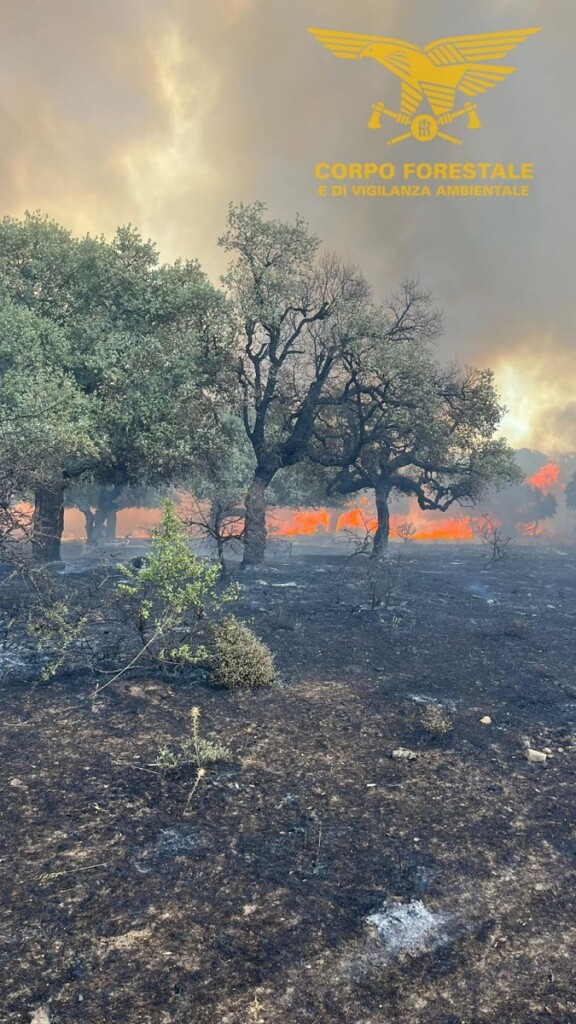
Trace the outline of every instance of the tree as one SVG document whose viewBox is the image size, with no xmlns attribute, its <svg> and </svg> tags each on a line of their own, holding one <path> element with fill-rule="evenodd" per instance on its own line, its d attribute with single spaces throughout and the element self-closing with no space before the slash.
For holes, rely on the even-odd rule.
<svg viewBox="0 0 576 1024">
<path fill-rule="evenodd" d="M 508 488 L 498 495 L 490 495 L 487 502 L 492 518 L 496 517 L 505 530 L 513 533 L 518 532 L 536 534 L 539 530 L 539 525 L 541 521 L 554 517 L 558 508 L 558 502 L 554 494 L 542 490 L 524 482 Z"/>
<path fill-rule="evenodd" d="M 264 559 L 266 540 L 265 508 L 266 490 L 278 472 L 301 461 L 306 456 L 313 429 L 315 411 L 343 352 L 364 334 L 369 288 L 357 270 L 330 256 L 319 257 L 319 242 L 299 216 L 292 224 L 266 219 L 266 208 L 261 202 L 250 205 L 230 205 L 226 231 L 218 242 L 233 258 L 225 282 L 235 315 L 239 349 L 237 373 L 240 386 L 244 429 L 254 452 L 255 467 L 245 498 L 244 565 L 257 564 Z"/>
<path fill-rule="evenodd" d="M 111 242 L 89 236 L 78 240 L 60 226 L 38 214 L 27 214 L 23 221 L 6 218 L 0 223 L 0 300 L 26 310 L 43 326 L 42 353 L 46 375 L 54 382 L 63 376 L 76 398 L 67 410 L 66 429 L 71 434 L 82 425 L 86 442 L 81 453 L 63 451 L 49 478 L 33 481 L 35 492 L 34 541 L 39 558 L 59 558 L 65 491 L 71 482 L 89 474 L 94 483 L 110 488 L 146 484 L 154 487 L 188 474 L 201 459 L 203 450 L 216 450 L 219 442 L 214 416 L 215 405 L 225 397 L 231 339 L 224 296 L 211 286 L 196 261 L 160 266 L 156 249 L 131 227 L 119 228 Z M 77 409 L 81 408 L 84 419 L 81 425 Z"/>
<path fill-rule="evenodd" d="M 61 329 L 37 316 L 33 311 L 5 298 L 0 303 L 0 541 L 30 533 L 30 516 L 24 502 L 33 492 L 45 494 L 44 501 L 36 506 L 35 530 L 37 546 L 41 548 L 45 559 L 51 560 L 55 553 L 49 534 L 45 529 L 44 514 L 50 499 L 59 506 L 61 495 L 54 484 L 63 467 L 72 468 L 83 461 L 98 459 L 99 452 L 90 435 L 88 402 L 78 389 L 73 378 L 62 369 L 51 366 L 46 352 L 59 350 L 64 343 Z"/>
<path fill-rule="evenodd" d="M 203 461 L 185 487 L 190 494 L 190 506 L 185 515 L 187 525 L 198 532 L 215 547 L 220 564 L 225 568 L 225 549 L 242 541 L 245 525 L 245 510 L 243 506 L 243 498 L 254 472 L 254 461 L 252 448 L 244 431 L 241 419 L 233 410 L 219 409 L 217 414 L 220 451 L 206 452 Z"/>
<path fill-rule="evenodd" d="M 121 510 L 131 508 L 159 508 L 168 496 L 168 488 L 155 489 L 143 486 L 113 485 L 103 485 L 92 482 L 89 475 L 83 479 L 75 482 L 68 487 L 65 494 L 65 508 L 75 508 L 82 512 L 85 520 L 86 540 L 89 545 L 97 545 L 105 541 L 114 541 L 116 537 L 117 515 Z"/>
<path fill-rule="evenodd" d="M 246 517 L 244 497 L 254 475 L 255 465 L 254 453 L 238 416 L 226 412 L 219 417 L 225 452 L 216 459 L 206 458 L 200 472 L 184 488 L 190 492 L 191 506 L 185 516 L 186 523 L 214 545 L 220 562 L 224 565 L 225 549 L 237 547 L 243 541 Z M 295 508 L 324 505 L 326 498 L 327 473 L 306 458 L 289 467 L 279 470 L 266 490 L 265 508 L 266 520 L 274 517 L 274 508 L 279 506 Z"/>
<path fill-rule="evenodd" d="M 493 437 L 504 410 L 498 401 L 491 370 L 441 368 L 434 356 L 430 345 L 439 332 L 439 318 L 431 309 L 429 297 L 419 291 L 414 283 L 407 283 L 399 297 L 393 301 L 391 326 L 385 327 L 379 341 L 359 347 L 342 361 L 346 374 L 338 393 L 317 412 L 311 456 L 322 465 L 334 468 L 329 490 L 344 495 L 371 488 L 375 495 L 378 520 L 372 551 L 375 557 L 382 555 L 389 538 L 389 499 L 394 493 L 414 497 L 422 510 L 447 510 L 453 503 L 474 504 L 489 489 L 517 481 L 521 476 L 507 442 Z M 403 325 L 412 317 L 414 329 L 401 335 L 396 327 L 398 303 L 409 311 Z"/>
</svg>

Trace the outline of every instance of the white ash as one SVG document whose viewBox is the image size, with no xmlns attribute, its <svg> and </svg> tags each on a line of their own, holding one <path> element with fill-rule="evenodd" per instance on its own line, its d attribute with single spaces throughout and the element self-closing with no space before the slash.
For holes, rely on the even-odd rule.
<svg viewBox="0 0 576 1024">
<path fill-rule="evenodd" d="M 368 924 L 375 928 L 377 941 L 383 944 L 389 953 L 396 954 L 421 951 L 445 944 L 450 939 L 445 927 L 450 919 L 446 914 L 432 912 L 418 899 L 406 904 L 385 904 L 381 910 L 370 915 L 367 919 Z"/>
</svg>

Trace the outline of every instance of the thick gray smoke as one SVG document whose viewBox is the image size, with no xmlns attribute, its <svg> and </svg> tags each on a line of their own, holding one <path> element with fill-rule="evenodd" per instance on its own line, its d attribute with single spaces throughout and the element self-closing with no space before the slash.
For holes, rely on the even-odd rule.
<svg viewBox="0 0 576 1024">
<path fill-rule="evenodd" d="M 548 451 L 576 449 L 575 351 L 572 324 L 574 207 L 572 192 L 576 9 L 568 0 L 494 0 L 464 4 L 459 0 L 355 0 L 186 0 L 27 1 L 3 0 L 0 71 L 0 209 L 15 215 L 39 207 L 75 230 L 110 233 L 118 223 L 132 221 L 158 241 L 165 257 L 197 256 L 214 276 L 223 268 L 216 244 L 230 199 L 265 199 L 274 215 L 290 217 L 299 210 L 330 247 L 344 252 L 364 267 L 378 292 L 387 291 L 403 276 L 418 276 L 446 313 L 445 356 L 495 367 L 503 395 L 512 412 L 506 424 L 512 443 L 536 445 Z M 437 140 L 426 147 L 409 141 L 391 152 L 385 135 L 365 128 L 371 105 L 377 99 L 397 110 L 400 82 L 373 61 L 337 61 L 306 32 L 308 26 L 396 37 L 421 45 L 444 36 L 542 27 L 505 60 L 519 72 L 479 98 L 483 130 L 468 133 L 462 120 L 463 148 Z M 536 177 L 530 199 L 320 199 L 316 194 L 313 166 L 319 161 L 380 161 L 392 159 L 396 160 L 472 160 L 535 163 Z"/>
</svg>

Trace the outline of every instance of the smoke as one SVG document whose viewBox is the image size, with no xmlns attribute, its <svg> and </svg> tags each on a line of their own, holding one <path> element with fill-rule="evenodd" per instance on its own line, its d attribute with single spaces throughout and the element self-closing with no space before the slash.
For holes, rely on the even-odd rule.
<svg viewBox="0 0 576 1024">
<path fill-rule="evenodd" d="M 516 447 L 531 445 L 535 437 L 539 447 L 550 453 L 576 452 L 576 347 L 573 340 L 560 331 L 556 338 L 552 333 L 533 335 L 527 328 L 517 339 L 501 342 L 500 346 L 489 346 L 484 359 L 497 369 L 500 392 L 509 410 L 503 420 L 502 427 L 505 434 Z"/>
<path fill-rule="evenodd" d="M 444 356 L 495 368 L 503 397 L 511 411 L 505 426 L 513 442 L 559 451 L 576 449 L 575 354 L 570 273 L 574 219 L 571 172 L 575 145 L 571 130 L 575 68 L 576 8 L 566 0 L 492 0 L 464 6 L 460 0 L 355 0 L 213 0 L 209 5 L 196 0 L 103 0 L 3 1 L 0 71 L 0 206 L 13 216 L 39 207 L 77 232 L 112 233 L 117 224 L 131 221 L 157 241 L 165 258 L 198 256 L 212 276 L 224 269 L 216 244 L 230 199 L 265 199 L 274 215 L 290 217 L 298 210 L 327 244 L 363 266 L 378 293 L 387 293 L 402 276 L 418 276 L 445 311 Z M 426 147 L 410 141 L 393 152 L 385 147 L 386 133 L 368 132 L 366 125 L 372 102 L 380 99 L 397 109 L 399 82 L 373 61 L 337 61 L 306 32 L 308 25 L 396 37 L 421 45 L 445 36 L 540 26 L 542 30 L 506 60 L 519 72 L 480 98 L 483 130 L 465 134 L 462 151 L 437 140 Z M 535 163 L 536 177 L 530 199 L 320 199 L 315 192 L 314 163 L 389 160 L 472 160 Z"/>
</svg>

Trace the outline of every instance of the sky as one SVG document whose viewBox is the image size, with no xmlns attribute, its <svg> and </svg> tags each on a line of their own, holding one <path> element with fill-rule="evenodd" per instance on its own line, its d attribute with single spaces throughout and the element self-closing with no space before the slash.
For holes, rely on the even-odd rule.
<svg viewBox="0 0 576 1024">
<path fill-rule="evenodd" d="M 513 445 L 536 447 L 551 454 L 576 450 L 576 343 L 573 321 L 575 210 L 572 170 L 576 154 L 573 111 L 576 88 L 576 6 L 569 0 L 341 0 L 25 0 L 0 0 L 0 211 L 18 217 L 26 210 L 41 210 L 75 232 L 111 235 L 119 224 L 132 223 L 158 244 L 163 259 L 198 258 L 215 282 L 225 266 L 217 243 L 230 201 L 264 200 L 272 216 L 289 219 L 300 213 L 326 245 L 360 265 L 379 299 L 386 297 L 403 278 L 418 278 L 444 314 L 445 332 L 439 347 L 443 358 L 493 368 L 508 412 L 503 428 Z M 438 139 L 426 145 L 411 141 L 387 148 L 392 121 L 379 133 L 366 128 L 373 101 L 399 109 L 399 81 L 377 62 L 336 60 L 307 31 L 308 26 L 396 38 L 421 46 L 444 37 L 538 27 L 542 29 L 501 62 L 519 71 L 477 98 L 483 129 L 469 132 L 463 119 L 457 122 L 462 148 Z M 535 178 L 529 198 L 320 198 L 313 171 L 317 162 L 389 162 L 453 160 L 535 164 Z"/>
</svg>

